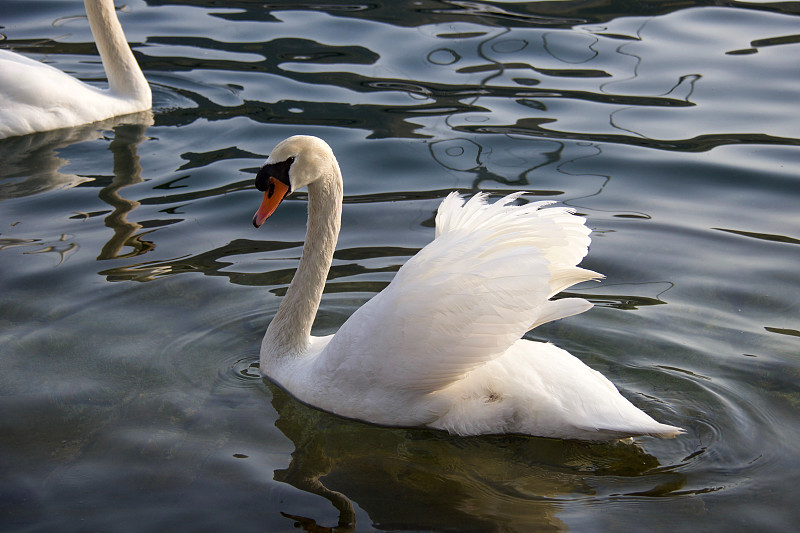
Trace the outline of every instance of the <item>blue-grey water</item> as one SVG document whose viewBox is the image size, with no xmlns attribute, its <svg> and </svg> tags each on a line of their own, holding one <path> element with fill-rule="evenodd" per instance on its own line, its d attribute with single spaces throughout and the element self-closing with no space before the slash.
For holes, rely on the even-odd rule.
<svg viewBox="0 0 800 533">
<path fill-rule="evenodd" d="M 134 0 L 118 5 L 121 22 L 154 92 L 154 114 L 0 141 L 0 529 L 6 532 L 305 531 L 791 531 L 800 523 L 800 276 L 800 2 L 526 2 L 436 1 L 284 3 Z M 249 223 L 261 197 L 252 185 L 255 172 L 277 141 L 296 133 L 319 135 L 333 145 L 345 175 L 343 230 L 314 332 L 328 334 L 391 280 L 398 267 L 432 238 L 435 207 L 448 192 L 526 190 L 525 200 L 552 200 L 587 217 L 594 241 L 583 265 L 607 277 L 569 290 L 596 303 L 591 311 L 535 329 L 529 338 L 553 341 L 610 378 L 634 403 L 661 421 L 687 428 L 676 440 L 637 438 L 634 444 L 596 444 L 512 436 L 455 438 L 436 431 L 382 428 L 331 416 L 303 406 L 258 376 L 259 341 L 295 269 L 305 230 L 305 194 L 295 194 L 260 231 Z M 104 76 L 80 1 L 1 0 L 0 45 L 48 63 L 88 82 L 102 84 Z"/>
</svg>

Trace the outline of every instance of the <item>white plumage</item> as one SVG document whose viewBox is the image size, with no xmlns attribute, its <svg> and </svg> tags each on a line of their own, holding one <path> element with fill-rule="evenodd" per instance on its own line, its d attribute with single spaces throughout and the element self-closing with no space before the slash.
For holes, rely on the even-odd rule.
<svg viewBox="0 0 800 533">
<path fill-rule="evenodd" d="M 101 89 L 84 83 L 51 66 L 5 50 L 0 50 L 0 138 L 16 136 L 85 124 L 113 117 L 149 110 L 152 104 L 150 88 L 128 45 L 114 8 L 113 0 L 84 0 L 87 16 L 109 83 L 109 89 Z"/>
<path fill-rule="evenodd" d="M 435 239 L 401 267 L 390 284 L 351 316 L 334 336 L 310 337 L 310 327 L 317 310 L 339 229 L 342 197 L 341 175 L 332 151 L 322 140 L 298 135 L 282 142 L 275 148 L 256 179 L 266 197 L 254 220 L 258 226 L 284 198 L 272 186 L 285 183 L 284 193 L 309 185 L 309 224 L 301 263 L 281 305 L 265 335 L 261 352 L 261 371 L 305 403 L 340 415 L 385 425 L 428 426 L 460 435 L 515 433 L 561 438 L 608 440 L 644 434 L 672 437 L 682 432 L 679 428 L 657 422 L 622 397 L 610 381 L 559 347 L 520 338 L 534 326 L 588 310 L 592 305 L 581 298 L 549 299 L 568 286 L 602 276 L 575 266 L 586 255 L 590 239 L 583 219 L 562 208 L 546 207 L 547 202 L 513 205 L 522 193 L 512 194 L 490 205 L 481 193 L 466 201 L 453 193 L 443 201 L 437 213 Z"/>
</svg>

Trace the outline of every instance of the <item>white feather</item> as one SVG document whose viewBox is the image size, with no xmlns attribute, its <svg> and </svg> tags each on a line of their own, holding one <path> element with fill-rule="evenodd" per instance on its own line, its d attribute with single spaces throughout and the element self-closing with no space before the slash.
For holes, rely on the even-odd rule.
<svg viewBox="0 0 800 533">
<path fill-rule="evenodd" d="M 113 4 L 113 0 L 84 0 L 87 15 L 109 82 L 109 89 L 103 89 L 88 85 L 51 66 L 5 50 L 0 50 L 0 139 L 15 136 L 90 123 L 113 117 L 149 110 L 152 104 L 151 91 L 126 41 Z"/>
</svg>

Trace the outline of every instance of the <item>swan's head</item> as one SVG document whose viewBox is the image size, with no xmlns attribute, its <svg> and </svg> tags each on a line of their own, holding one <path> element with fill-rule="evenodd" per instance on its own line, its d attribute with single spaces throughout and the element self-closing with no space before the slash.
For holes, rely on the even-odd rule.
<svg viewBox="0 0 800 533">
<path fill-rule="evenodd" d="M 330 167 L 330 162 L 335 160 L 332 150 L 323 140 L 312 136 L 297 135 L 284 140 L 275 147 L 258 173 L 255 180 L 256 189 L 265 193 L 262 202 L 253 218 L 253 224 L 257 229 L 272 215 L 282 201 L 288 194 L 305 186 L 321 178 L 325 170 Z"/>
</svg>

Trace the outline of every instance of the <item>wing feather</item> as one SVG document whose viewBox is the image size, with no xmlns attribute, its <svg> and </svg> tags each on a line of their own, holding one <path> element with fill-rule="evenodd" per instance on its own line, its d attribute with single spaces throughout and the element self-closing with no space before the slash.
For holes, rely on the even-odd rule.
<svg viewBox="0 0 800 533">
<path fill-rule="evenodd" d="M 551 295 L 568 286 L 600 275 L 574 266 L 586 255 L 589 239 L 584 220 L 561 208 L 543 208 L 547 201 L 518 206 L 510 205 L 523 193 L 515 193 L 488 205 L 485 195 L 477 194 L 466 202 L 454 193 L 444 199 L 437 214 L 435 239 L 400 268 L 392 282 L 380 293 L 356 311 L 340 329 L 326 348 L 325 371 L 339 382 L 361 387 L 373 383 L 419 393 L 433 392 L 461 378 L 468 372 L 501 355 L 531 327 L 586 310 L 592 305 L 578 298 L 549 301 Z"/>
</svg>

